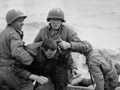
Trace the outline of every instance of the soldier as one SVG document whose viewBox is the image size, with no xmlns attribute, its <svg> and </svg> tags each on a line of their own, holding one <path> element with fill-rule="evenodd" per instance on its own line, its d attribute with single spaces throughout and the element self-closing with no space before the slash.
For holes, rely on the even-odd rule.
<svg viewBox="0 0 120 90">
<path fill-rule="evenodd" d="M 75 44 L 80 42 L 81 41 L 78 36 L 74 29 L 72 29 L 74 28 L 67 25 L 63 24 L 64 22 L 65 24 L 64 13 L 60 8 L 54 8 L 50 10 L 48 14 L 47 20 L 49 23 L 48 25 L 41 28 L 39 32 L 34 41 L 35 43 L 38 42 L 42 42 L 43 40 L 47 38 L 51 38 L 59 42 L 60 49 L 61 48 L 65 50 L 69 49 L 73 47 L 74 47 Z"/>
<path fill-rule="evenodd" d="M 29 65 L 33 62 L 33 58 L 24 48 L 24 42 L 22 41 L 23 37 L 23 33 L 22 29 L 23 23 L 24 20 L 27 16 L 23 14 L 24 13 L 19 10 L 11 9 L 6 15 L 7 26 L 6 27 L 0 34 L 0 90 L 9 90 L 7 89 L 16 90 L 33 90 L 33 85 L 31 81 L 31 80 L 35 80 L 40 83 L 43 84 L 47 82 L 48 80 L 48 78 L 41 76 L 37 76 L 39 75 L 32 74 L 24 69 L 23 69 L 21 65 L 23 64 L 25 65 Z"/>
<path fill-rule="evenodd" d="M 64 12 L 59 8 L 54 8 L 50 10 L 48 14 L 47 19 L 48 25 L 45 26 L 41 28 L 39 32 L 34 41 L 35 43 L 37 42 L 41 42 L 47 38 L 51 38 L 57 42 L 59 43 L 59 47 L 64 50 L 69 50 L 75 46 L 77 42 L 78 43 L 81 41 L 78 36 L 73 27 L 63 24 L 66 22 L 64 16 Z M 77 70 L 76 69 L 72 70 L 74 71 L 73 74 L 77 74 Z M 75 66 L 75 63 L 74 64 Z"/>
<path fill-rule="evenodd" d="M 35 74 L 40 75 L 47 76 L 45 77 L 50 77 L 52 80 L 53 85 L 54 83 L 55 90 L 66 90 L 67 84 L 69 83 L 68 74 L 68 70 L 72 72 L 74 72 L 74 69 L 78 69 L 73 65 L 73 59 L 70 53 L 68 52 L 70 51 L 64 51 L 59 48 L 57 44 L 54 40 L 50 38 L 51 39 L 47 39 L 43 40 L 43 41 L 42 45 L 37 44 L 39 45 L 38 46 L 34 43 L 35 44 L 31 44 L 26 46 L 26 50 L 30 53 L 35 57 L 35 60 L 33 64 L 29 67 L 28 66 L 28 70 Z M 39 90 L 39 88 L 36 89 Z"/>
<path fill-rule="evenodd" d="M 82 42 L 80 43 L 82 44 L 76 44 L 76 47 L 71 49 L 73 50 L 71 51 L 75 51 L 76 53 L 76 51 L 82 54 L 86 57 L 86 62 L 90 71 L 91 79 L 93 82 L 92 75 L 93 77 L 96 85 L 95 90 L 115 90 L 116 86 L 117 88 L 118 80 L 118 76 L 119 76 L 117 72 L 117 68 L 116 70 L 115 65 L 114 66 L 110 57 L 104 54 L 105 53 L 100 50 L 97 50 L 93 49 L 93 48 L 89 42 L 85 41 Z"/>
</svg>

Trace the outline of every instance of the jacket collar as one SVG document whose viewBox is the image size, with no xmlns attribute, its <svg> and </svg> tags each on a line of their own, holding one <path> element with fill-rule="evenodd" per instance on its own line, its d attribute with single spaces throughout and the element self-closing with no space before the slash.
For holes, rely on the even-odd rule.
<svg viewBox="0 0 120 90">
<path fill-rule="evenodd" d="M 23 39 L 24 33 L 24 32 L 16 27 L 17 26 L 11 25 L 7 25 L 11 27 L 20 35 L 21 39 Z"/>
</svg>

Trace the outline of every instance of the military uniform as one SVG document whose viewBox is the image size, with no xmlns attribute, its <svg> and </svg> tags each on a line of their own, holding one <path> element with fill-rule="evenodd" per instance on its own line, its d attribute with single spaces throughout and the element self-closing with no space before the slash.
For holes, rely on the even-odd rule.
<svg viewBox="0 0 120 90">
<path fill-rule="evenodd" d="M 52 35 L 50 31 L 51 29 L 49 24 L 48 26 L 44 26 L 39 32 L 34 41 L 35 42 L 40 42 L 46 39 L 47 38 L 51 38 L 57 41 L 62 41 L 60 40 L 66 41 L 72 44 L 71 45 L 73 48 L 74 46 L 77 42 L 79 43 L 81 41 L 78 36 L 76 32 L 75 32 L 73 28 L 72 28 L 67 25 L 60 25 L 62 26 L 58 29 L 60 30 L 56 30 L 58 31 Z"/>
<path fill-rule="evenodd" d="M 28 70 L 32 73 L 39 75 L 44 75 L 42 76 L 50 77 L 52 80 L 53 85 L 54 83 L 55 90 L 66 90 L 66 87 L 69 82 L 68 73 L 68 71 L 71 71 L 72 69 L 76 69 L 76 67 L 73 63 L 73 59 L 70 53 L 68 52 L 70 51 L 63 51 L 58 49 L 54 57 L 50 59 L 47 58 L 42 50 L 42 46 L 38 47 L 35 49 L 33 49 L 33 47 L 29 45 L 27 45 L 26 48 L 27 51 L 32 54 L 35 58 L 35 59 L 31 65 L 32 66 L 28 67 Z M 35 45 L 34 43 L 33 46 Z M 37 90 L 39 90 L 38 88 Z M 38 51 L 35 51 L 36 50 Z"/>
<path fill-rule="evenodd" d="M 91 77 L 93 76 L 94 79 L 96 84 L 95 90 L 115 90 L 116 87 L 118 82 L 118 74 L 116 69 L 112 62 L 111 58 L 110 57 L 105 55 L 104 52 L 103 52 L 100 50 L 93 50 L 93 49 L 90 43 L 85 41 L 82 41 L 84 42 L 80 42 L 82 43 L 75 46 L 77 47 L 73 48 L 72 47 L 73 51 L 81 52 L 80 53 L 84 55 L 85 55 L 87 64 L 90 71 Z"/>
<path fill-rule="evenodd" d="M 16 29 L 18 28 L 8 25 L 0 34 L 0 87 L 3 88 L 6 86 L 4 85 L 8 85 L 8 87 L 9 87 L 16 90 L 33 90 L 33 86 L 31 80 L 30 82 L 28 78 L 31 74 L 31 73 L 21 68 L 20 64 L 30 65 L 33 60 L 33 57 L 31 56 L 30 55 L 26 50 L 25 52 L 24 46 L 24 42 L 22 40 L 23 35 L 22 31 L 18 30 Z"/>
<path fill-rule="evenodd" d="M 115 67 L 112 63 L 112 59 L 111 61 L 110 57 L 106 56 L 108 57 L 104 56 L 104 53 L 103 52 L 98 50 L 94 50 L 88 58 L 89 62 L 88 60 L 88 64 L 90 71 L 92 74 L 94 78 L 96 83 L 96 87 L 95 90 L 115 90 L 116 87 L 118 82 L 118 76 L 119 78 L 117 71 Z"/>
<path fill-rule="evenodd" d="M 47 25 L 41 28 L 39 32 L 34 41 L 35 43 L 37 42 L 41 42 L 42 44 L 42 41 L 46 40 L 44 39 L 49 39 L 51 38 L 55 41 L 59 43 L 59 42 L 63 41 L 67 41 L 66 42 L 71 44 L 71 48 L 74 48 L 75 45 L 81 41 L 78 36 L 76 32 L 75 33 L 74 28 L 68 25 L 63 24 L 61 23 L 65 22 L 64 16 L 64 12 L 59 8 L 54 8 L 50 10 L 48 14 L 47 20 L 49 23 L 49 25 Z M 60 66 L 60 68 L 58 64 L 56 67 L 57 67 L 59 71 L 56 71 L 56 73 L 58 73 L 60 75 L 58 72 L 64 73 L 63 74 L 60 79 L 62 81 L 57 81 L 55 82 L 60 82 L 61 83 L 66 81 L 64 81 L 66 77 L 66 76 L 63 75 L 67 73 L 62 71 L 66 71 L 67 70 L 63 67 L 65 66 Z M 65 89 L 60 86 L 62 85 L 57 85 L 57 83 L 55 85 L 56 90 L 63 90 Z M 56 22 L 57 21 L 57 28 L 54 28 L 54 24 L 50 21 L 53 20 L 55 24 Z M 69 54 L 71 54 L 71 51 L 69 51 Z M 59 20 L 60 23 L 58 23 Z M 75 63 L 72 64 L 75 65 Z M 64 79 L 61 79 L 62 78 Z"/>
</svg>

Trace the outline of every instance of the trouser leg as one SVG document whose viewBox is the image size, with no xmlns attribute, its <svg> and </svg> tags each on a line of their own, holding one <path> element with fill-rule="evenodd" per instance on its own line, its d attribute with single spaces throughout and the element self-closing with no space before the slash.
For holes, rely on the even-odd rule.
<svg viewBox="0 0 120 90">
<path fill-rule="evenodd" d="M 68 70 L 64 67 L 58 67 L 57 66 L 54 80 L 54 84 L 55 90 L 67 90 L 68 78 Z"/>
<path fill-rule="evenodd" d="M 116 72 L 112 73 L 112 74 L 105 82 L 105 90 L 115 90 L 116 86 L 117 88 L 118 80 L 119 76 L 118 76 L 117 72 Z"/>
</svg>

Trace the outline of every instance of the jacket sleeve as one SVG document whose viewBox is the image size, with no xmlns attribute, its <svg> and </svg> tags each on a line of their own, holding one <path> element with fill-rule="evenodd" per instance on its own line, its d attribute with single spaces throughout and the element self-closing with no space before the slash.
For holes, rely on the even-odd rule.
<svg viewBox="0 0 120 90">
<path fill-rule="evenodd" d="M 101 70 L 99 65 L 97 64 L 95 63 L 97 62 L 91 62 L 93 63 L 89 64 L 89 68 L 92 75 L 95 80 L 96 86 L 95 90 L 104 90 L 104 77 Z"/>
<path fill-rule="evenodd" d="M 78 35 L 75 31 L 74 29 L 70 28 L 68 28 L 67 31 L 68 41 L 71 45 L 71 51 L 73 51 L 82 53 L 92 47 L 92 46 L 88 41 L 84 41 L 80 40 L 79 36 Z"/>
<path fill-rule="evenodd" d="M 69 29 L 67 33 L 68 38 L 67 36 L 68 40 L 68 42 L 70 42 L 72 47 L 76 46 L 75 45 L 75 43 L 77 43 L 81 41 L 78 35 L 74 30 L 70 29 Z"/>
<path fill-rule="evenodd" d="M 26 70 L 22 67 L 18 65 L 16 65 L 14 69 L 15 76 L 16 74 L 17 76 L 26 80 L 28 80 L 30 75 L 32 74 L 30 72 Z"/>
<path fill-rule="evenodd" d="M 24 43 L 21 39 L 19 35 L 20 34 L 14 33 L 13 32 L 10 36 L 10 43 L 12 55 L 12 57 L 15 57 L 16 59 L 17 60 L 23 64 L 26 65 L 30 65 L 32 63 L 33 59 L 33 58 L 24 48 Z"/>
<path fill-rule="evenodd" d="M 92 46 L 88 41 L 81 41 L 79 42 L 71 42 L 71 51 L 78 52 L 82 54 L 86 53 L 94 48 Z"/>
</svg>

